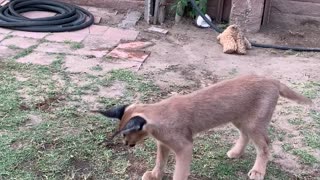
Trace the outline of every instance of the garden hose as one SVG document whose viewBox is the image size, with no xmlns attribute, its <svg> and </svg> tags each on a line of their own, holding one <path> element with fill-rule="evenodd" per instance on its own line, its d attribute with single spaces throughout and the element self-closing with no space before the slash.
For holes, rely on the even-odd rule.
<svg viewBox="0 0 320 180">
<path fill-rule="evenodd" d="M 93 24 L 94 20 L 94 16 L 88 11 L 80 7 L 73 5 L 68 4 L 63 2 L 51 0 L 11 0 L 10 2 L 0 8 L 0 27 L 16 30 L 36 32 L 62 32 L 79 30 L 87 27 Z M 30 11 L 40 11 L 53 12 L 57 14 L 55 16 L 31 19 L 23 16 L 21 13 L 29 12 Z"/>
<path fill-rule="evenodd" d="M 250 41 L 251 45 L 255 47 L 264 48 L 270 48 L 282 50 L 288 50 L 299 51 L 316 52 L 320 52 L 320 48 L 311 48 L 297 47 L 283 46 L 277 45 L 261 44 L 253 42 Z M 192 6 L 197 12 L 210 26 L 213 30 L 219 33 L 221 33 L 224 31 L 220 29 L 207 18 L 196 4 L 194 0 L 189 0 Z"/>
</svg>

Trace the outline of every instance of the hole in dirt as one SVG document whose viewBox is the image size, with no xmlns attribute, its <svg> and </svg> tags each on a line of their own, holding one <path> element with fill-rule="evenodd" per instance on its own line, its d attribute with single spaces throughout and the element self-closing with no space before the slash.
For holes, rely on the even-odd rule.
<svg viewBox="0 0 320 180">
<path fill-rule="evenodd" d="M 31 108 L 25 104 L 23 103 L 19 105 L 19 109 L 23 111 L 27 111 L 32 109 Z"/>
<path fill-rule="evenodd" d="M 83 175 L 87 175 L 90 174 L 90 173 L 93 169 L 91 165 L 90 161 L 86 160 L 82 160 L 77 158 L 72 158 L 70 162 L 70 163 L 73 167 L 75 171 L 75 177 L 73 178 L 78 179 L 82 179 L 83 177 Z M 89 175 L 90 176 L 85 179 L 93 179 L 93 177 Z"/>
<path fill-rule="evenodd" d="M 98 145 L 101 146 L 105 147 L 105 148 L 114 150 L 118 152 L 120 152 L 127 151 L 127 147 L 121 142 L 110 142 L 107 140 L 104 141 L 99 143 Z"/>
<path fill-rule="evenodd" d="M 13 149 L 16 150 L 23 149 L 26 145 L 27 147 L 27 143 L 20 141 L 16 141 L 14 142 L 9 146 Z"/>
</svg>

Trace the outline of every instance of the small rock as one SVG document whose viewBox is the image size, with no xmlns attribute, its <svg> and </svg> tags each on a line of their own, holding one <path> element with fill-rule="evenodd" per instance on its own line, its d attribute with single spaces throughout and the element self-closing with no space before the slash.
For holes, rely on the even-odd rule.
<svg viewBox="0 0 320 180">
<path fill-rule="evenodd" d="M 95 16 L 94 19 L 94 24 L 99 24 L 100 23 L 102 18 L 99 16 Z"/>
<path fill-rule="evenodd" d="M 164 34 L 167 34 L 168 32 L 168 30 L 156 27 L 153 26 L 149 28 L 148 27 L 147 31 L 152 32 L 156 32 Z"/>
<path fill-rule="evenodd" d="M 139 20 L 142 14 L 141 12 L 136 11 L 132 11 L 128 13 L 125 18 L 118 26 L 118 27 L 125 28 L 130 28 L 134 27 Z"/>
<path fill-rule="evenodd" d="M 146 41 L 148 42 L 140 41 L 134 41 L 136 42 L 123 43 L 118 45 L 117 48 L 126 49 L 141 49 L 152 46 L 153 45 L 155 44 L 152 42 L 150 42 Z"/>
<path fill-rule="evenodd" d="M 114 49 L 107 55 L 114 58 L 125 59 L 141 62 L 144 62 L 146 58 L 147 59 L 150 54 L 150 52 L 147 52 L 142 50 L 126 49 L 116 48 Z"/>
</svg>

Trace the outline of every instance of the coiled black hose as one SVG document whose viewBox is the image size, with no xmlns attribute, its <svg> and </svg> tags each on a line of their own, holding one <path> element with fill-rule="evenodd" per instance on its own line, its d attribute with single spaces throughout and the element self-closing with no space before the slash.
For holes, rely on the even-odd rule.
<svg viewBox="0 0 320 180">
<path fill-rule="evenodd" d="M 270 48 L 282 50 L 288 50 L 299 51 L 316 52 L 320 52 L 320 48 L 310 48 L 298 47 L 280 46 L 277 45 L 261 44 L 253 42 L 250 41 L 250 44 L 251 42 L 252 46 L 262 48 Z M 204 15 L 200 9 L 196 4 L 194 0 L 189 0 L 192 6 L 197 12 L 210 26 L 213 30 L 219 33 L 221 33 L 224 31 L 220 29 L 214 24 Z"/>
<path fill-rule="evenodd" d="M 51 0 L 12 0 L 7 4 L 0 8 L 0 27 L 2 27 L 16 30 L 38 32 L 58 32 L 73 31 L 82 29 L 87 27 L 93 24 L 94 20 L 94 16 L 88 11 L 80 7 L 62 2 Z M 20 14 L 29 11 L 44 11 L 57 13 L 57 15 L 50 17 L 39 18 L 31 19 L 23 16 Z"/>
</svg>

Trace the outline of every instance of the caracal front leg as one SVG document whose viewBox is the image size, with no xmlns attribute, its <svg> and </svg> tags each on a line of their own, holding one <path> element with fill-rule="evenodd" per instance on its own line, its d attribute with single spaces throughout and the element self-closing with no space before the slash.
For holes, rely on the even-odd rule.
<svg viewBox="0 0 320 180">
<path fill-rule="evenodd" d="M 144 180 L 161 180 L 164 174 L 164 172 L 168 159 L 168 157 L 170 150 L 167 146 L 163 144 L 159 141 L 157 143 L 157 155 L 156 164 L 153 170 L 145 172 L 142 178 Z"/>
</svg>

